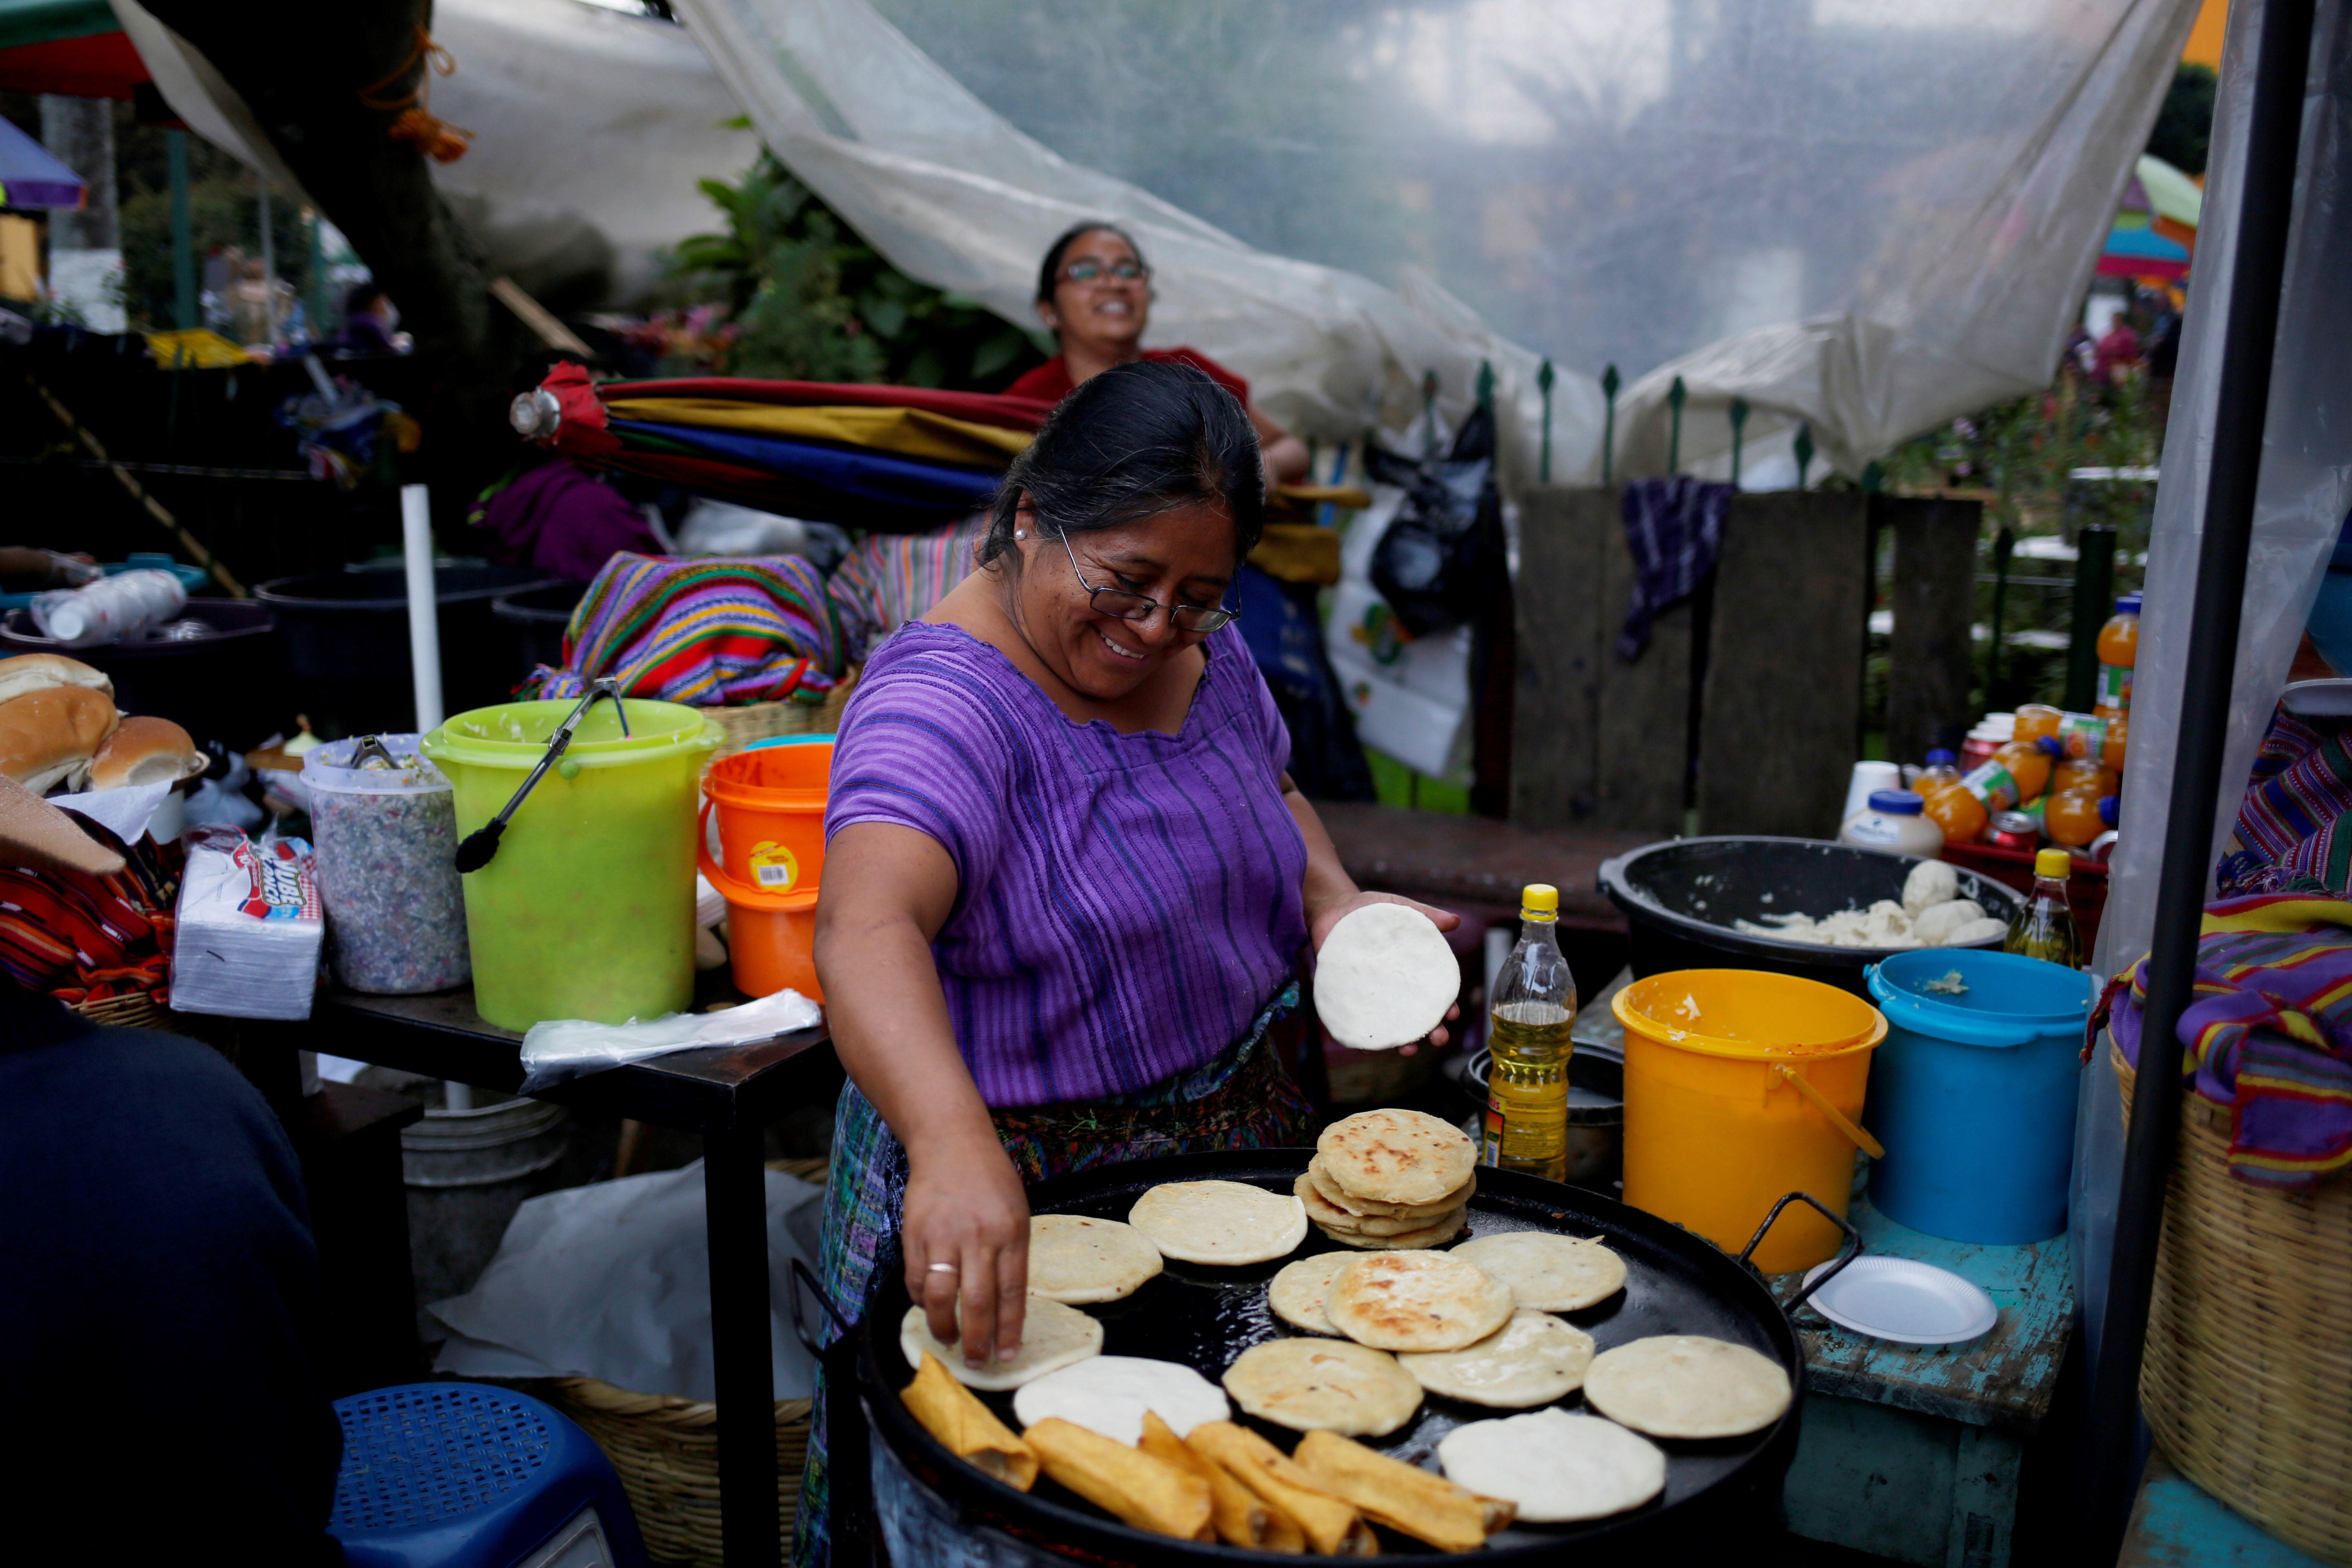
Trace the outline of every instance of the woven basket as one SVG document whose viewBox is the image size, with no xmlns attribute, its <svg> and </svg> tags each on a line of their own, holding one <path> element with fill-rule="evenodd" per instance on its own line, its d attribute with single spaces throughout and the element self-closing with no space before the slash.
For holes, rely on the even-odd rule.
<svg viewBox="0 0 2352 1568">
<path fill-rule="evenodd" d="M 716 1405 L 673 1396 L 634 1393 L 592 1378 L 562 1378 L 535 1383 L 531 1389 L 582 1426 L 614 1463 L 643 1534 L 650 1561 L 662 1568 L 722 1568 Z M 780 1536 L 785 1557 L 790 1555 L 800 1484 L 811 1428 L 811 1400 L 779 1401 L 775 1406 Z"/>
<path fill-rule="evenodd" d="M 70 1010 L 100 1026 L 145 1028 L 170 1032 L 173 1027 L 173 1016 L 156 999 L 152 993 L 141 991 L 73 1005 Z"/>
<path fill-rule="evenodd" d="M 2256 1186 L 2229 1173 L 2230 1111 L 2185 1093 L 2179 1154 L 2170 1177 L 2141 1377 L 2142 1406 L 2162 1448 L 2185 1477 L 2284 1542 L 2327 1563 L 2352 1565 L 2352 1179 L 2339 1173 L 2304 1191 Z M 2121 1080 L 2127 1121 L 2135 1074 L 2111 1045 L 2110 1063 Z"/>
<path fill-rule="evenodd" d="M 815 704 L 788 700 L 761 702 L 706 710 L 708 718 L 719 724 L 726 735 L 720 745 L 705 758 L 704 771 L 719 758 L 744 751 L 756 742 L 789 735 L 834 732 L 861 670 L 854 665 L 825 696 L 824 702 Z"/>
</svg>

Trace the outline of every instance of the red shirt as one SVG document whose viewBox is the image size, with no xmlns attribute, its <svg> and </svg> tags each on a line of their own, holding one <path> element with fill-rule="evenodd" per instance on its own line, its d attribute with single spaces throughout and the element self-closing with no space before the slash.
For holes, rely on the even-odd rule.
<svg viewBox="0 0 2352 1568">
<path fill-rule="evenodd" d="M 1030 370 L 1005 389 L 1006 395 L 1026 397 L 1056 404 L 1074 389 L 1066 356 L 1058 353 L 1044 364 Z M 1196 350 L 1186 347 L 1142 350 L 1139 357 L 1145 362 L 1186 363 L 1200 369 L 1247 407 L 1249 395 L 1247 382 Z"/>
</svg>

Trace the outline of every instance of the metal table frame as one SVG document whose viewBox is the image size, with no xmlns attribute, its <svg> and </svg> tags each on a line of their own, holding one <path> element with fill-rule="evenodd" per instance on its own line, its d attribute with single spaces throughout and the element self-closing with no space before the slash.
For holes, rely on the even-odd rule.
<svg viewBox="0 0 2352 1568">
<path fill-rule="evenodd" d="M 758 1568 L 781 1562 L 762 1134 L 784 1111 L 837 1086 L 840 1072 L 823 1026 L 738 1047 L 691 1049 L 571 1080 L 537 1098 L 699 1133 L 704 1150 L 722 1537 L 727 1562 Z M 513 1093 L 520 1086 L 520 1034 L 488 1026 L 475 1013 L 470 988 L 412 996 L 373 996 L 322 984 L 310 1021 L 279 1036 L 288 1049 L 316 1049 L 376 1065 Z M 733 994 L 709 977 L 703 984 L 716 997 Z"/>
</svg>

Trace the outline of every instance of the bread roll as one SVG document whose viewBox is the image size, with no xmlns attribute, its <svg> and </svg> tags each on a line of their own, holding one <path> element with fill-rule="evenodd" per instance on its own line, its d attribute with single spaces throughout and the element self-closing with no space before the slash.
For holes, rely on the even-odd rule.
<svg viewBox="0 0 2352 1568">
<path fill-rule="evenodd" d="M 204 767 L 204 760 L 186 731 L 171 721 L 147 716 L 126 717 L 95 753 L 89 771 L 92 788 L 110 789 L 152 784 L 177 782 Z"/>
<path fill-rule="evenodd" d="M 0 703 L 40 690 L 62 687 L 82 687 L 94 689 L 111 699 L 114 691 L 110 677 L 102 671 L 70 658 L 50 654 L 32 654 L 0 659 Z"/>
<path fill-rule="evenodd" d="M 38 795 L 60 781 L 83 774 L 91 758 L 118 725 L 119 718 L 110 698 L 86 686 L 63 686 L 33 692 L 0 703 L 0 772 Z"/>
</svg>

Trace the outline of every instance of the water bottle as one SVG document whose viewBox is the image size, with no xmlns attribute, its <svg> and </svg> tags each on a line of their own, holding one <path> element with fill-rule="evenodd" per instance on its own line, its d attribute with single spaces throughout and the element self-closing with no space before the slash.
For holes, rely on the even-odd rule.
<svg viewBox="0 0 2352 1568">
<path fill-rule="evenodd" d="M 188 597 L 176 574 L 163 570 L 135 570 L 107 577 L 80 588 L 37 594 L 31 606 L 32 618 L 44 636 L 66 647 L 82 647 L 118 642 L 140 630 L 174 617 L 184 607 Z"/>
</svg>

